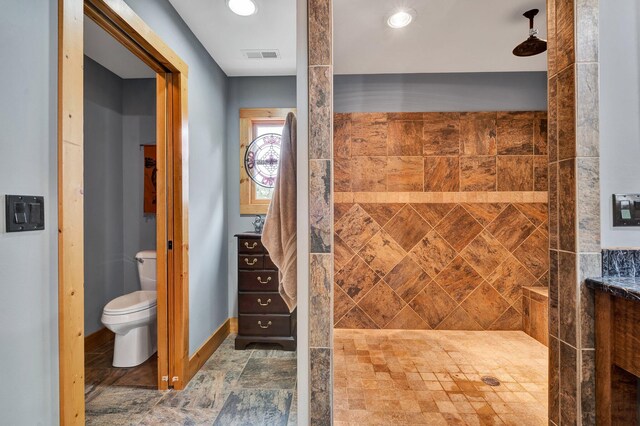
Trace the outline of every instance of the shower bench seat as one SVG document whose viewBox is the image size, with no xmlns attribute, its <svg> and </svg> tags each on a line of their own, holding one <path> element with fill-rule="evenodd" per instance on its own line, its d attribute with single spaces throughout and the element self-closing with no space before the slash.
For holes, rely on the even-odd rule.
<svg viewBox="0 0 640 426">
<path fill-rule="evenodd" d="M 523 329 L 526 333 L 546 346 L 548 346 L 548 287 L 523 287 Z"/>
</svg>

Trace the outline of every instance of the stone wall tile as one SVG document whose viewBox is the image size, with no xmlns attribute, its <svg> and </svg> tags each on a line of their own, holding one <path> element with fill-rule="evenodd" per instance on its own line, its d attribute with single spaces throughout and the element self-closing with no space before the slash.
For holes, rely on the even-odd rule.
<svg viewBox="0 0 640 426">
<path fill-rule="evenodd" d="M 599 157 L 599 72 L 597 63 L 576 64 L 576 82 L 577 86 L 576 91 L 577 100 L 576 109 L 576 153 L 578 157 Z"/>
<path fill-rule="evenodd" d="M 309 352 L 310 368 L 310 425 L 315 426 L 325 426 L 332 424 L 332 388 L 333 384 L 332 375 L 332 350 L 328 348 L 310 348 Z"/>
<path fill-rule="evenodd" d="M 309 266 L 310 272 L 309 297 L 310 298 L 309 311 L 309 343 L 311 347 L 332 347 L 332 332 L 333 328 L 332 315 L 333 310 L 332 297 L 332 277 L 331 254 L 311 254 Z"/>
<path fill-rule="evenodd" d="M 332 108 L 332 68 L 327 66 L 322 67 L 313 67 L 309 69 L 309 79 L 310 83 L 309 94 L 309 114 L 312 119 L 309 122 L 309 159 L 332 159 L 332 116 L 331 112 Z"/>
<path fill-rule="evenodd" d="M 309 169 L 309 208 L 310 230 L 310 247 L 311 253 L 330 253 L 332 242 L 332 224 L 331 169 L 331 160 L 310 160 Z"/>
<path fill-rule="evenodd" d="M 578 228 L 577 251 L 584 253 L 600 253 L 601 245 L 600 238 L 600 185 L 599 158 L 590 157 L 576 159 L 577 168 L 576 172 L 577 190 L 577 224 Z"/>
<path fill-rule="evenodd" d="M 308 7 L 309 20 L 308 23 L 308 38 L 309 66 L 322 65 L 332 65 L 332 45 L 333 41 L 332 26 L 332 0 L 309 0 Z"/>
</svg>

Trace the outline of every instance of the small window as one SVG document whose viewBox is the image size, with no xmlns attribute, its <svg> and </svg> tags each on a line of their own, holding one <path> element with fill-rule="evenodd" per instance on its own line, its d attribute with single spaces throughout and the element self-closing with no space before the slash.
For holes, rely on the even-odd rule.
<svg viewBox="0 0 640 426">
<path fill-rule="evenodd" d="M 273 194 L 273 188 L 258 184 L 249 177 L 245 168 L 245 156 L 248 148 L 252 141 L 261 136 L 269 134 L 274 134 L 281 135 L 287 114 L 291 111 L 295 113 L 295 109 L 289 108 L 262 108 L 258 109 L 240 109 L 240 214 L 266 214 Z"/>
</svg>

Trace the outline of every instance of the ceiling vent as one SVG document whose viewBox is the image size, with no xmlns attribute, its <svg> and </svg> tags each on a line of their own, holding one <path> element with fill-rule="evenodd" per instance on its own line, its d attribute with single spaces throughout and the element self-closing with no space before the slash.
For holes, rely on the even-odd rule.
<svg viewBox="0 0 640 426">
<path fill-rule="evenodd" d="M 275 49 L 269 50 L 242 50 L 244 57 L 248 59 L 280 59 L 280 55 L 279 50 Z"/>
</svg>

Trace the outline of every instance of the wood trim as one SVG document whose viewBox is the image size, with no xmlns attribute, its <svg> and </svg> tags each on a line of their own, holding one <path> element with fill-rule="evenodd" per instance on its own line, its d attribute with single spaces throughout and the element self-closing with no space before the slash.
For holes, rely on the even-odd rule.
<svg viewBox="0 0 640 426">
<path fill-rule="evenodd" d="M 168 382 L 161 379 L 169 376 L 169 325 L 168 314 L 169 310 L 168 285 L 169 257 L 167 245 L 168 237 L 168 227 L 159 225 L 168 223 L 167 198 L 170 193 L 167 183 L 169 165 L 167 153 L 168 149 L 167 124 L 168 105 L 167 92 L 168 82 L 170 75 L 159 72 L 156 76 L 156 149 L 157 187 L 156 234 L 157 272 L 157 331 L 158 363 L 157 376 L 158 389 L 166 390 L 170 387 Z"/>
<path fill-rule="evenodd" d="M 189 295 L 188 291 L 189 275 L 188 202 L 189 189 L 188 184 L 188 82 L 186 73 L 172 74 L 172 82 L 171 86 L 173 107 L 172 112 L 172 173 L 171 177 L 173 198 L 173 248 L 172 252 L 174 269 L 172 279 L 170 283 L 172 290 L 170 304 L 173 308 L 173 321 L 169 324 L 174 324 L 173 331 L 173 349 L 170 353 L 170 374 L 174 389 L 184 389 L 189 380 L 188 374 L 189 358 Z M 174 382 L 173 377 L 178 377 Z"/>
<path fill-rule="evenodd" d="M 334 203 L 508 203 L 548 203 L 548 192 L 442 192 L 438 193 L 434 192 L 334 192 Z"/>
<path fill-rule="evenodd" d="M 230 333 L 237 334 L 238 332 L 238 318 L 236 317 L 231 317 L 230 320 Z"/>
<path fill-rule="evenodd" d="M 239 113 L 241 119 L 244 118 L 256 120 L 281 119 L 286 118 L 287 114 L 290 112 L 296 113 L 296 108 L 242 108 Z"/>
<path fill-rule="evenodd" d="M 134 41 L 151 57 L 157 62 L 161 64 L 169 71 L 187 75 L 188 73 L 188 66 L 133 10 L 126 4 L 124 0 L 83 0 L 85 1 L 103 14 L 120 29 L 122 33 L 126 34 Z M 81 0 L 67 0 L 70 1 L 83 1 Z"/>
<path fill-rule="evenodd" d="M 58 291 L 59 375 L 60 425 L 85 425 L 84 388 L 84 257 L 83 159 L 83 0 L 59 0 L 58 7 L 58 182 Z"/>
<path fill-rule="evenodd" d="M 612 301 L 610 295 L 596 290 L 595 295 L 595 308 L 596 366 L 596 419 L 598 425 L 611 425 L 611 391 L 612 355 L 611 351 L 612 337 Z"/>
<path fill-rule="evenodd" d="M 100 347 L 105 344 L 114 341 L 115 337 L 114 333 L 106 328 L 102 328 L 97 331 L 85 337 L 84 342 L 84 352 L 89 353 Z"/>
<path fill-rule="evenodd" d="M 244 168 L 244 157 L 248 145 L 253 139 L 253 123 L 260 121 L 284 120 L 289 112 L 297 113 L 296 108 L 242 108 L 239 112 L 239 117 L 240 155 L 239 162 L 240 184 L 240 215 L 255 215 L 259 214 L 264 215 L 268 213 L 269 201 L 265 200 L 254 200 L 255 184 L 249 177 Z"/>
<path fill-rule="evenodd" d="M 60 425 L 85 424 L 84 401 L 84 294 L 83 151 L 83 28 L 84 12 L 156 71 L 161 71 L 157 88 L 158 101 L 158 143 L 162 152 L 160 156 L 166 178 L 166 210 L 159 214 L 167 219 L 162 227 L 158 219 L 159 237 L 163 239 L 158 245 L 158 267 L 166 271 L 167 292 L 160 288 L 159 303 L 159 334 L 169 331 L 168 339 L 159 338 L 159 389 L 168 388 L 167 382 L 162 383 L 162 370 L 178 380 L 168 383 L 181 390 L 188 382 L 188 179 L 187 84 L 188 66 L 121 0 L 58 0 L 58 79 L 58 225 L 59 347 Z M 174 250 L 167 250 L 167 240 L 174 240 Z M 161 88 L 163 77 L 165 81 L 165 95 Z"/>
<path fill-rule="evenodd" d="M 152 69 L 158 73 L 165 73 L 167 70 L 125 33 L 120 30 L 120 28 L 114 27 L 113 23 L 105 16 L 93 5 L 86 1 L 85 0 L 84 9 L 84 14 L 92 20 L 106 32 L 118 41 L 143 62 Z"/>
<path fill-rule="evenodd" d="M 231 324 L 234 318 L 228 318 L 197 350 L 189 359 L 189 380 L 191 380 L 200 369 L 231 332 Z"/>
</svg>

